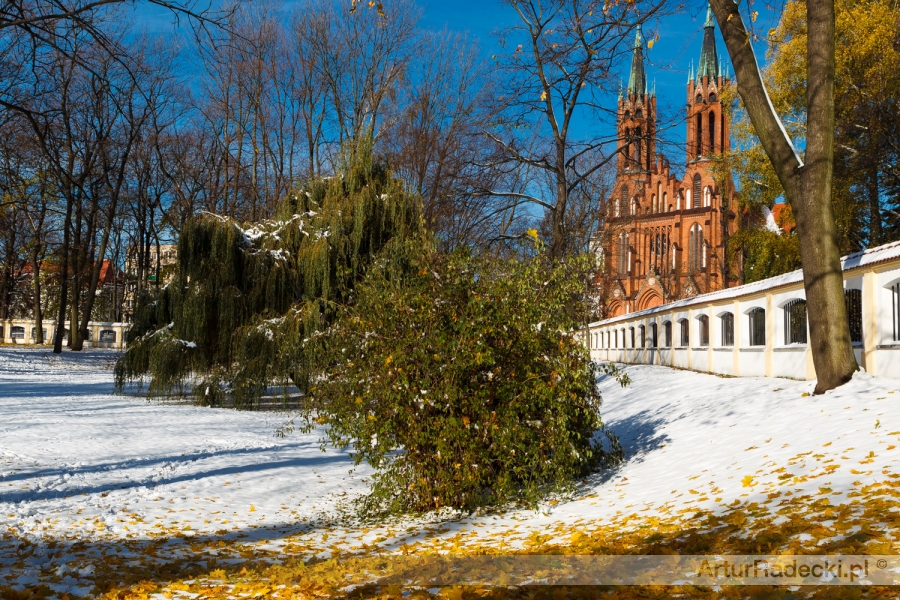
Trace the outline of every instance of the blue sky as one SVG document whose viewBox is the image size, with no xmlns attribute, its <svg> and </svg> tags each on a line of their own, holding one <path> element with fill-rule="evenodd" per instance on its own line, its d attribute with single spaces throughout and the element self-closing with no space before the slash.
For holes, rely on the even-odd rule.
<svg viewBox="0 0 900 600">
<path fill-rule="evenodd" d="M 699 58 L 703 26 L 707 5 L 705 0 L 682 0 L 686 6 L 674 14 L 651 23 L 645 30 L 645 37 L 660 35 L 652 49 L 647 51 L 648 61 L 648 80 L 655 83 L 661 112 L 680 116 L 680 108 L 684 105 L 687 76 L 692 61 L 696 64 Z M 431 29 L 448 29 L 468 33 L 471 39 L 476 40 L 487 57 L 495 51 L 496 40 L 491 34 L 502 28 L 515 23 L 516 13 L 501 0 L 418 0 L 423 12 L 421 26 Z M 175 33 L 171 13 L 162 8 L 139 2 L 130 15 L 139 24 L 162 33 Z M 684 126 L 676 122 L 659 123 L 671 143 L 679 144 L 683 142 Z M 685 159 L 678 147 L 668 146 L 659 150 L 667 153 L 674 166 Z M 718 30 L 716 34 L 720 61 L 730 65 Z M 764 31 L 774 24 L 762 22 L 772 13 L 759 8 L 762 17 L 755 23 Z M 622 79 L 627 80 L 629 64 L 622 63 L 621 70 Z M 285 9 L 303 0 L 285 0 Z M 757 56 L 764 57 L 764 45 L 758 44 Z M 610 97 L 610 102 L 613 106 L 616 98 Z M 761 0 L 756 0 L 755 4 L 762 4 Z M 755 0 L 747 0 L 751 5 Z"/>
</svg>

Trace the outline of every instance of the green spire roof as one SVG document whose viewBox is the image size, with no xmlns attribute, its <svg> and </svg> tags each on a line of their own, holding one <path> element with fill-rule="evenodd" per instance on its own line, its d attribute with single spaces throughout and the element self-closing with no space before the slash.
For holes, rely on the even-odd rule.
<svg viewBox="0 0 900 600">
<path fill-rule="evenodd" d="M 715 34 L 714 21 L 711 7 L 708 6 L 707 15 L 700 59 L 697 75 L 698 82 L 705 76 L 713 80 L 719 72 L 719 68 L 715 38 Z"/>
<path fill-rule="evenodd" d="M 631 69 L 628 85 L 628 95 L 646 94 L 647 90 L 647 85 L 644 67 L 643 48 L 643 41 L 640 24 L 638 25 L 636 31 Z"/>
</svg>

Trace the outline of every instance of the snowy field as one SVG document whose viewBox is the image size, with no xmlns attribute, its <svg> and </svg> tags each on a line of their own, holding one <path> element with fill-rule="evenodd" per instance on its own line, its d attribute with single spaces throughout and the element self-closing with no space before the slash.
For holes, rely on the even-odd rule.
<svg viewBox="0 0 900 600">
<path fill-rule="evenodd" d="M 113 395 L 112 375 L 115 352 L 95 350 L 55 357 L 45 351 L 0 347 L 0 586 L 21 589 L 43 583 L 56 594 L 93 595 L 165 571 L 169 583 L 258 556 L 318 556 L 431 548 L 455 551 L 468 547 L 526 548 L 540 531 L 544 544 L 613 530 L 625 532 L 663 520 L 686 520 L 699 511 L 724 515 L 738 506 L 777 505 L 791 498 L 828 496 L 832 507 L 855 501 L 862 491 L 897 481 L 900 463 L 900 382 L 859 374 L 845 387 L 820 397 L 809 396 L 814 383 L 762 378 L 727 378 L 651 366 L 627 367 L 634 384 L 623 390 L 612 380 L 601 381 L 605 421 L 621 437 L 629 459 L 618 470 L 585 481 L 575 498 L 549 502 L 540 509 L 449 519 L 434 516 L 365 527 L 340 519 L 346 501 L 366 490 L 366 465 L 351 473 L 352 462 L 345 452 L 320 450 L 318 434 L 274 435 L 287 416 L 149 402 L 139 395 Z M 799 534 L 794 541 L 808 549 L 823 548 L 855 531 L 819 518 L 820 535 Z M 896 528 L 883 526 L 877 539 L 892 544 L 900 535 Z"/>
</svg>

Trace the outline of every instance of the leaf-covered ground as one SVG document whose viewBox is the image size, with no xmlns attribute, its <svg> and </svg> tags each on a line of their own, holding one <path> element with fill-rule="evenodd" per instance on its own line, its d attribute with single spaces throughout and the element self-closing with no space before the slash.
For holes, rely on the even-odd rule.
<svg viewBox="0 0 900 600">
<path fill-rule="evenodd" d="M 137 396 L 112 396 L 111 353 L 99 351 L 56 359 L 40 351 L 0 348 L 0 598 L 53 597 L 428 597 L 650 597 L 897 597 L 893 588 L 799 588 L 795 589 L 655 587 L 402 588 L 373 585 L 379 576 L 397 571 L 391 556 L 443 552 L 464 555 L 504 553 L 555 554 L 709 554 L 897 554 L 900 538 L 900 381 L 860 376 L 836 392 L 820 397 L 808 396 L 813 384 L 775 379 L 725 378 L 655 367 L 628 367 L 633 383 L 627 390 L 603 380 L 604 418 L 622 437 L 629 459 L 619 470 L 584 481 L 576 497 L 547 502 L 539 509 L 462 517 L 431 515 L 376 525 L 346 521 L 348 501 L 365 490 L 366 468 L 350 474 L 350 458 L 336 450 L 320 451 L 315 434 L 274 437 L 284 416 L 149 403 Z"/>
</svg>

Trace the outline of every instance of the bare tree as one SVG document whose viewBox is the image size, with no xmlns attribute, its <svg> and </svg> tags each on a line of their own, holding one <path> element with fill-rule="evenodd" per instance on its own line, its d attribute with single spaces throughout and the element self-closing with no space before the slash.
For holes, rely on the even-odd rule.
<svg viewBox="0 0 900 600">
<path fill-rule="evenodd" d="M 497 126 L 485 133 L 497 146 L 497 161 L 515 165 L 530 175 L 534 183 L 525 191 L 493 189 L 483 192 L 507 198 L 510 211 L 527 203 L 545 214 L 551 254 L 559 257 L 568 251 L 569 233 L 566 227 L 570 196 L 598 170 L 614 159 L 615 154 L 596 153 L 599 149 L 616 138 L 595 132 L 580 140 L 572 134 L 574 122 L 583 113 L 600 122 L 609 112 L 603 105 L 604 95 L 615 89 L 619 59 L 630 49 L 635 29 L 652 17 L 659 16 L 666 5 L 665 0 L 613 3 L 596 0 L 506 0 L 519 19 L 519 23 L 503 32 L 500 39 L 507 51 L 497 57 L 503 79 L 498 104 Z M 586 162 L 586 157 L 594 157 L 596 161 Z"/>
</svg>

